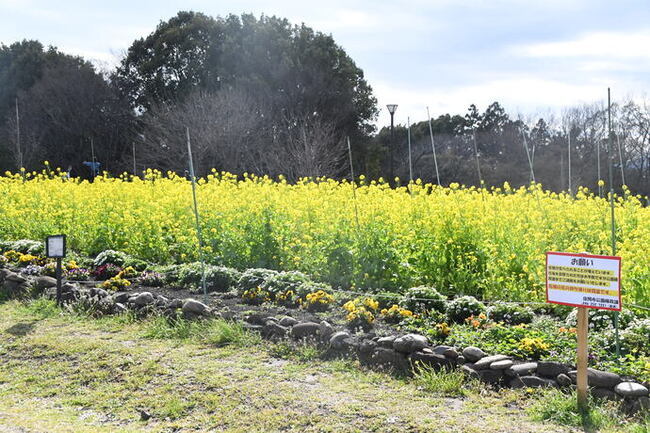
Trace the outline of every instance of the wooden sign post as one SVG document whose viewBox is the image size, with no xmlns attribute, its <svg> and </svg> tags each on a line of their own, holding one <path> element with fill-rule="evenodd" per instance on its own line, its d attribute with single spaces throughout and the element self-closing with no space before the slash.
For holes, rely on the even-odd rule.
<svg viewBox="0 0 650 433">
<path fill-rule="evenodd" d="M 66 235 L 56 235 L 52 236 L 48 236 L 46 240 L 46 257 L 51 258 L 56 258 L 57 262 L 56 271 L 57 288 L 56 297 L 57 304 L 61 306 L 62 300 L 62 260 L 66 255 Z"/>
<path fill-rule="evenodd" d="M 578 404 L 581 409 L 586 408 L 588 391 L 588 315 L 587 308 L 592 308 L 617 311 L 621 311 L 621 261 L 620 257 L 579 254 L 548 252 L 546 256 L 546 292 L 547 302 L 577 307 L 577 396 Z"/>
</svg>

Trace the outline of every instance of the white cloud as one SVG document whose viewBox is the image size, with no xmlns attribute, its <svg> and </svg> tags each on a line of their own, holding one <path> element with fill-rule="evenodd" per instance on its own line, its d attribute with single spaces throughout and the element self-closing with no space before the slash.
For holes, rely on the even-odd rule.
<svg viewBox="0 0 650 433">
<path fill-rule="evenodd" d="M 548 42 L 516 46 L 511 49 L 512 53 L 522 56 L 543 58 L 560 57 L 591 57 L 614 58 L 624 58 L 628 59 L 639 58 L 650 59 L 650 51 L 646 48 L 650 46 L 650 30 L 645 29 L 631 32 L 603 32 L 587 33 L 571 40 Z"/>
<path fill-rule="evenodd" d="M 520 110 L 527 112 L 561 108 L 595 101 L 603 98 L 608 84 L 597 80 L 587 83 L 578 84 L 541 78 L 521 76 L 523 77 L 511 77 L 447 88 L 418 88 L 397 85 L 386 82 L 374 82 L 374 88 L 381 111 L 377 124 L 384 125 L 389 118 L 385 107 L 386 103 L 395 103 L 399 105 L 396 115 L 396 123 L 405 123 L 408 115 L 413 123 L 426 119 L 426 107 L 429 105 L 432 117 L 447 113 L 456 114 L 464 114 L 471 103 L 476 105 L 480 110 L 484 110 L 490 103 L 497 101 L 508 109 L 511 115 Z"/>
</svg>

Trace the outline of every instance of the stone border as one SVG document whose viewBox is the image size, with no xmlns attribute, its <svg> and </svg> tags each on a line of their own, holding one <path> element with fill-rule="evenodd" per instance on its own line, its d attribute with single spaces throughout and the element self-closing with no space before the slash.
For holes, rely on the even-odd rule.
<svg viewBox="0 0 650 433">
<path fill-rule="evenodd" d="M 536 387 L 574 388 L 576 383 L 576 371 L 572 366 L 552 361 L 519 361 L 505 355 L 489 355 L 479 348 L 471 346 L 460 349 L 444 345 L 432 346 L 426 336 L 415 334 L 396 335 L 379 337 L 373 332 L 353 334 L 346 328 L 336 329 L 329 322 L 300 321 L 290 316 L 277 317 L 257 313 L 244 316 L 242 322 L 247 330 L 260 333 L 263 338 L 274 340 L 288 339 L 309 341 L 325 349 L 326 357 L 356 357 L 364 366 L 403 375 L 410 374 L 421 365 L 437 369 L 459 369 L 469 376 L 491 385 L 511 388 Z M 217 312 L 205 304 L 192 298 L 172 299 L 149 292 L 118 292 L 112 294 L 101 288 L 80 288 L 77 284 L 68 282 L 62 286 L 62 299 L 65 304 L 86 306 L 101 314 L 119 314 L 131 311 L 140 316 L 156 313 L 168 317 L 177 317 L 180 313 L 185 319 L 220 318 L 228 320 L 238 320 L 237 315 L 230 311 Z M 589 368 L 588 379 L 593 397 L 619 401 L 626 412 L 635 413 L 650 409 L 649 384 L 623 378 L 617 374 Z M 26 277 L 5 269 L 0 269 L 0 288 L 11 294 L 27 293 L 32 289 L 52 299 L 56 297 L 56 279 L 46 276 Z"/>
</svg>

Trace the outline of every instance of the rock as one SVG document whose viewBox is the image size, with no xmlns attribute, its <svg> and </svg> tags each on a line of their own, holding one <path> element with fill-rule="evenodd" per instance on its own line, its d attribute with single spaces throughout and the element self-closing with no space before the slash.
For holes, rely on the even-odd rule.
<svg viewBox="0 0 650 433">
<path fill-rule="evenodd" d="M 459 353 L 454 348 L 450 348 L 446 350 L 443 353 L 444 356 L 451 359 L 456 359 L 459 357 Z"/>
<path fill-rule="evenodd" d="M 511 388 L 534 387 L 556 387 L 557 383 L 554 380 L 531 375 L 515 377 L 509 381 L 509 385 Z"/>
<path fill-rule="evenodd" d="M 73 292 L 80 289 L 76 283 L 67 282 L 62 285 L 62 293 L 68 293 Z"/>
<path fill-rule="evenodd" d="M 332 325 L 329 322 L 325 321 L 321 321 L 320 325 L 319 326 L 319 332 L 322 340 L 324 341 L 328 341 L 330 336 L 334 333 L 334 329 Z"/>
<path fill-rule="evenodd" d="M 444 355 L 444 353 L 448 350 L 453 349 L 451 346 L 443 345 L 439 345 L 432 348 L 433 353 Z"/>
<path fill-rule="evenodd" d="M 483 369 L 485 370 L 479 370 L 477 371 L 479 378 L 483 381 L 487 383 L 495 384 L 499 382 L 503 376 L 503 371 L 501 370 Z"/>
<path fill-rule="evenodd" d="M 121 303 L 115 303 L 113 306 L 113 313 L 116 314 L 122 314 L 126 312 L 127 312 L 127 308 Z"/>
<path fill-rule="evenodd" d="M 127 292 L 117 292 L 112 295 L 114 303 L 118 303 L 125 304 L 128 300 L 131 295 Z"/>
<path fill-rule="evenodd" d="M 408 354 L 424 348 L 428 345 L 428 339 L 422 335 L 414 334 L 408 334 L 403 336 L 396 338 L 393 343 L 393 349 L 399 352 Z"/>
<path fill-rule="evenodd" d="M 42 291 L 50 287 L 55 287 L 56 285 L 57 280 L 55 278 L 47 276 L 39 276 L 34 279 L 34 286 L 37 290 Z"/>
<path fill-rule="evenodd" d="M 341 350 L 347 348 L 347 343 L 346 345 L 345 340 L 350 338 L 350 334 L 344 331 L 340 331 L 335 333 L 330 337 L 329 341 L 330 347 L 336 350 Z"/>
<path fill-rule="evenodd" d="M 605 388 L 592 388 L 590 389 L 590 393 L 594 398 L 601 399 L 609 400 L 613 401 L 622 399 L 615 392 L 609 389 Z"/>
<path fill-rule="evenodd" d="M 282 337 L 286 336 L 288 332 L 288 328 L 287 328 L 272 320 L 267 320 L 265 324 L 263 329 L 262 334 L 267 337 Z"/>
<path fill-rule="evenodd" d="M 472 368 L 468 365 L 464 365 L 461 367 L 461 371 L 465 374 L 470 377 L 476 378 L 478 379 L 479 377 L 478 372 Z"/>
<path fill-rule="evenodd" d="M 182 310 L 183 314 L 198 315 L 203 315 L 208 312 L 208 306 L 205 304 L 194 299 L 188 298 L 183 301 Z"/>
<path fill-rule="evenodd" d="M 572 385 L 572 381 L 570 377 L 568 375 L 564 374 L 559 374 L 556 378 L 557 383 L 562 387 L 568 387 Z"/>
<path fill-rule="evenodd" d="M 632 382 L 622 382 L 615 386 L 615 392 L 619 395 L 626 397 L 644 397 L 649 395 L 649 390 L 644 386 L 638 383 Z"/>
<path fill-rule="evenodd" d="M 398 336 L 387 336 L 385 337 L 380 337 L 376 342 L 379 347 L 392 348 L 393 348 L 393 344 L 397 337 Z"/>
<path fill-rule="evenodd" d="M 536 372 L 539 376 L 550 378 L 554 378 L 561 374 L 565 374 L 569 372 L 570 368 L 564 364 L 559 362 L 551 361 L 539 361 Z"/>
<path fill-rule="evenodd" d="M 456 358 L 456 363 L 460 365 L 462 365 L 466 363 L 466 360 L 464 356 L 461 355 Z"/>
<path fill-rule="evenodd" d="M 493 355 L 491 356 L 486 356 L 481 358 L 475 362 L 474 369 L 479 370 L 488 369 L 493 362 L 505 360 L 510 358 L 504 355 Z"/>
<path fill-rule="evenodd" d="M 419 351 L 411 354 L 409 358 L 413 366 L 416 367 L 420 364 L 436 368 L 442 367 L 450 364 L 450 361 L 442 355 L 434 353 L 428 353 Z"/>
<path fill-rule="evenodd" d="M 265 332 L 264 331 L 264 326 L 260 325 L 256 325 L 249 323 L 246 322 L 242 324 L 243 328 L 249 331 L 261 333 Z"/>
<path fill-rule="evenodd" d="M 183 304 L 183 301 L 179 299 L 172 299 L 169 303 L 167 307 L 167 308 L 175 310 L 178 309 L 182 308 Z"/>
<path fill-rule="evenodd" d="M 143 307 L 151 304 L 154 302 L 154 298 L 152 294 L 149 292 L 143 292 L 139 294 L 132 300 L 135 305 Z"/>
<path fill-rule="evenodd" d="M 11 272 L 5 276 L 5 281 L 9 281 L 14 282 L 19 284 L 27 281 L 27 278 L 22 276 L 22 275 L 15 273 Z"/>
<path fill-rule="evenodd" d="M 463 349 L 462 354 L 465 359 L 466 360 L 470 362 L 475 362 L 486 356 L 485 352 L 478 348 L 476 347 L 470 346 Z"/>
<path fill-rule="evenodd" d="M 312 322 L 303 322 L 293 326 L 291 329 L 290 334 L 293 338 L 298 339 L 309 337 L 314 337 L 319 334 L 320 328 L 320 324 Z"/>
<path fill-rule="evenodd" d="M 378 347 L 372 354 L 370 361 L 371 364 L 379 368 L 391 370 L 402 373 L 409 371 L 410 365 L 405 355 L 392 349 Z"/>
<path fill-rule="evenodd" d="M 528 362 L 514 365 L 507 369 L 504 373 L 508 376 L 512 377 L 530 375 L 536 371 L 537 367 L 537 362 Z"/>
<path fill-rule="evenodd" d="M 286 327 L 290 327 L 295 325 L 299 323 L 300 322 L 296 319 L 292 317 L 288 316 L 285 316 L 280 319 L 279 324 L 282 326 Z"/>
<path fill-rule="evenodd" d="M 151 418 L 151 414 L 148 412 L 144 410 L 140 410 L 140 420 L 142 421 L 146 421 L 150 419 Z"/>
<path fill-rule="evenodd" d="M 639 397 L 638 399 L 634 400 L 630 407 L 630 412 L 635 413 L 643 411 L 650 411 L 650 398 L 648 397 Z"/>
<path fill-rule="evenodd" d="M 359 347 L 359 353 L 362 355 L 368 355 L 372 353 L 377 348 L 377 344 L 375 341 L 369 340 L 363 340 Z"/>
<path fill-rule="evenodd" d="M 513 365 L 513 361 L 508 359 L 503 359 L 505 360 L 496 361 L 491 364 L 490 365 L 490 369 L 495 370 L 505 370 L 509 368 Z"/>
<path fill-rule="evenodd" d="M 264 325 L 269 318 L 267 315 L 258 313 L 253 313 L 244 317 L 244 321 L 254 325 L 264 326 Z"/>
<path fill-rule="evenodd" d="M 592 368 L 588 368 L 588 385 L 591 387 L 596 387 L 612 389 L 622 381 L 619 375 L 614 373 L 597 370 Z M 577 371 L 573 370 L 567 374 L 571 379 L 573 383 L 576 383 Z"/>
<path fill-rule="evenodd" d="M 109 296 L 109 294 L 106 290 L 99 288 L 91 288 L 89 291 L 89 295 L 92 297 L 105 298 Z"/>
</svg>

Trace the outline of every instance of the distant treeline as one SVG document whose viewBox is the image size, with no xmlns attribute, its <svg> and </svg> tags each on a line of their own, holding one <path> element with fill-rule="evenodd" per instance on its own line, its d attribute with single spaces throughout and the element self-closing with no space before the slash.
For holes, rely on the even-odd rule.
<svg viewBox="0 0 650 433">
<path fill-rule="evenodd" d="M 181 12 L 161 24 L 147 37 L 134 41 L 115 70 L 101 71 L 79 56 L 71 56 L 31 39 L 0 46 L 0 169 L 15 171 L 22 167 L 40 171 L 45 160 L 76 175 L 89 176 L 91 171 L 82 163 L 95 160 L 112 173 L 150 168 L 183 172 L 187 167 L 186 128 L 190 131 L 197 171 L 201 175 L 214 168 L 235 173 L 284 174 L 290 181 L 305 176 L 349 177 L 346 137 L 350 138 L 356 172 L 375 178 L 409 177 L 406 126 L 397 125 L 392 143 L 389 128 L 376 129 L 377 101 L 360 68 L 331 37 L 303 25 L 297 26 L 282 18 L 246 15 L 215 18 L 194 12 Z M 608 138 L 606 106 L 596 104 L 570 108 L 558 117 L 514 119 L 496 101 L 481 113 L 473 104 L 465 114 L 446 114 L 431 120 L 441 183 L 479 184 L 479 170 L 484 183 L 492 185 L 509 181 L 514 187 L 535 180 L 556 191 L 582 185 L 597 189 L 598 179 L 608 180 Z M 650 107 L 631 100 L 613 105 L 612 155 L 615 185 L 627 184 L 635 192 L 650 194 Z M 428 120 L 411 125 L 413 176 L 437 183 Z M 569 136 L 571 144 L 569 169 Z"/>
</svg>

